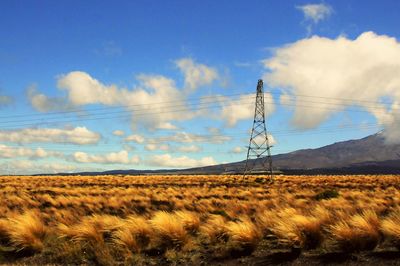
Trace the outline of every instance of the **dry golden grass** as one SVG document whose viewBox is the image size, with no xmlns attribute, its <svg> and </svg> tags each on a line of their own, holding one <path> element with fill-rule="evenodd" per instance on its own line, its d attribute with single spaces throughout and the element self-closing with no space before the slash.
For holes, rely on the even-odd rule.
<svg viewBox="0 0 400 266">
<path fill-rule="evenodd" d="M 400 210 L 395 211 L 393 214 L 383 220 L 382 225 L 382 230 L 384 234 L 384 235 L 388 237 L 390 241 L 392 241 L 395 246 L 400 250 Z"/>
<path fill-rule="evenodd" d="M 158 244 L 165 246 L 168 246 L 179 247 L 183 246 L 186 242 L 188 236 L 183 224 L 175 214 L 169 213 L 162 211 L 157 211 L 154 215 L 150 221 L 152 226 L 156 232 L 158 237 Z"/>
<path fill-rule="evenodd" d="M 350 217 L 345 220 L 342 220 L 331 227 L 332 238 L 341 249 L 345 251 L 362 250 L 370 250 L 376 247 L 380 240 L 380 219 L 374 211 L 368 210 L 361 213 L 362 214 L 357 214 Z"/>
<path fill-rule="evenodd" d="M 141 217 L 130 216 L 125 220 L 124 220 L 123 224 L 114 234 L 114 242 L 118 245 L 122 246 L 135 253 L 139 253 L 147 247 L 153 234 L 153 230 L 150 225 L 145 219 Z"/>
<path fill-rule="evenodd" d="M 249 176 L 246 181 L 234 176 L 173 176 L 127 176 L 117 175 L 113 176 L 0 176 L 0 246 L 39 253 L 44 249 L 57 249 L 48 245 L 71 246 L 62 254 L 71 253 L 69 263 L 77 264 L 89 261 L 95 264 L 109 260 L 111 264 L 116 263 L 110 258 L 130 257 L 132 261 L 143 261 L 142 254 L 155 253 L 162 257 L 163 251 L 170 261 L 180 261 L 187 254 L 211 254 L 209 250 L 225 247 L 256 249 L 267 244 L 269 248 L 296 247 L 304 249 L 313 249 L 321 246 L 327 250 L 339 247 L 342 251 L 370 250 L 384 243 L 400 248 L 400 177 L 395 175 L 339 176 L 277 176 L 273 184 L 256 182 L 257 176 Z M 85 260 L 75 262 L 80 251 Z"/>
<path fill-rule="evenodd" d="M 9 218 L 7 232 L 8 237 L 11 244 L 20 250 L 39 251 L 43 250 L 43 241 L 46 235 L 47 229 L 37 213 L 32 211 L 23 214 L 19 216 L 13 218 Z"/>
<path fill-rule="evenodd" d="M 175 213 L 174 213 L 179 220 L 183 225 L 186 230 L 193 233 L 198 231 L 198 230 L 200 226 L 200 220 L 199 216 L 195 213 L 187 211 L 175 211 Z"/>
<path fill-rule="evenodd" d="M 208 218 L 207 222 L 200 227 L 200 231 L 203 235 L 207 237 L 210 242 L 213 243 L 223 240 L 226 236 L 227 232 L 226 225 L 227 221 L 222 216 L 216 215 L 210 215 Z"/>
<path fill-rule="evenodd" d="M 234 222 L 230 222 L 225 226 L 232 244 L 234 246 L 249 248 L 254 249 L 258 243 L 261 237 L 261 233 L 257 227 L 256 227 L 249 219 L 245 218 L 241 221 Z"/>
</svg>

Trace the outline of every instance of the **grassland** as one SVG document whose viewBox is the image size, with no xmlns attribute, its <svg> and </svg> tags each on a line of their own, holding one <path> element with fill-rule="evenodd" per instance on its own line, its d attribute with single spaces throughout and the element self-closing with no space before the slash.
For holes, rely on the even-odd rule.
<svg viewBox="0 0 400 266">
<path fill-rule="evenodd" d="M 145 265 L 180 264 L 196 265 L 215 264 L 261 264 L 276 263 L 317 264 L 341 260 L 353 263 L 373 264 L 387 262 L 396 263 L 400 257 L 400 176 L 387 175 L 369 176 L 277 176 L 272 184 L 262 176 L 253 176 L 243 179 L 239 176 L 168 176 L 0 176 L 0 263 L 51 264 Z"/>
</svg>

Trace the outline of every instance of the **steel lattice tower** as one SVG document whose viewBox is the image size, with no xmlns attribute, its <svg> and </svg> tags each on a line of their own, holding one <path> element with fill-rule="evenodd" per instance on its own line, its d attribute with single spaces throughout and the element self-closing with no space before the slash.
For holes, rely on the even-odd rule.
<svg viewBox="0 0 400 266">
<path fill-rule="evenodd" d="M 260 78 L 258 81 L 257 87 L 255 109 L 254 120 L 249 143 L 246 163 L 243 176 L 247 174 L 251 174 L 253 172 L 268 172 L 270 176 L 270 180 L 273 181 L 272 161 L 268 136 L 266 128 L 265 117 L 264 93 L 263 88 L 263 82 Z M 262 168 L 257 168 L 258 163 Z"/>
</svg>

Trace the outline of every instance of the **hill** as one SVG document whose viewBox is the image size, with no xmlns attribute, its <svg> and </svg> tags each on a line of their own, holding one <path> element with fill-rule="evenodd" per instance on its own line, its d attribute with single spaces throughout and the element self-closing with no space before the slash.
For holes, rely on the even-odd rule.
<svg viewBox="0 0 400 266">
<path fill-rule="evenodd" d="M 387 144 L 381 132 L 361 139 L 344 141 L 314 149 L 304 149 L 284 154 L 280 154 L 272 156 L 274 170 L 288 174 L 369 174 L 380 173 L 385 174 L 396 173 L 400 173 L 400 144 Z M 94 172 L 78 173 L 84 175 L 109 174 L 191 174 L 211 174 L 234 173 L 238 174 L 242 173 L 245 166 L 245 161 L 231 163 L 186 169 L 150 170 L 114 170 L 103 172 Z"/>
</svg>

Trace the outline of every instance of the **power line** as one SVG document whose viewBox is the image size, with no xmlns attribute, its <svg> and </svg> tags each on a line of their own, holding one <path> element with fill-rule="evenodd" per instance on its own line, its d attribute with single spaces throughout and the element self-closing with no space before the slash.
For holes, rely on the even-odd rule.
<svg viewBox="0 0 400 266">
<path fill-rule="evenodd" d="M 169 103 L 175 103 L 185 101 L 189 102 L 194 101 L 200 101 L 206 99 L 220 97 L 246 96 L 254 98 L 253 94 L 241 93 L 232 93 L 234 94 L 218 95 L 213 95 L 197 97 L 171 101 L 165 101 L 159 102 L 138 104 L 126 105 L 111 106 L 95 108 L 87 109 L 86 110 L 80 109 L 76 109 L 61 111 L 44 113 L 32 114 L 20 114 L 8 116 L 0 116 L 0 118 L 26 117 L 47 116 L 57 115 L 64 114 L 77 114 L 85 112 L 101 111 L 105 111 L 114 109 L 135 107 L 139 107 L 150 106 L 154 108 L 155 105 L 161 105 Z M 300 102 L 304 102 L 319 103 L 342 106 L 348 106 L 357 105 L 358 102 L 371 103 L 375 105 L 373 108 L 385 108 L 380 106 L 377 107 L 376 105 L 389 104 L 393 104 L 389 102 L 383 102 L 363 100 L 358 100 L 343 98 L 339 98 L 319 96 L 312 95 L 296 94 L 287 94 L 285 95 L 292 96 L 310 98 L 324 99 L 329 100 L 343 101 L 347 101 L 350 103 L 340 103 L 308 101 L 302 100 Z M 276 92 L 270 92 L 270 94 L 275 95 L 283 95 Z M 135 110 L 127 110 L 125 111 L 118 111 L 121 112 L 131 112 Z M 289 100 L 299 102 L 298 99 L 291 99 Z M 187 104 L 181 104 L 181 106 Z"/>
<path fill-rule="evenodd" d="M 183 109 L 181 106 L 178 105 L 170 107 L 178 107 L 178 109 L 168 109 L 158 112 L 149 112 L 146 110 L 135 110 L 119 111 L 119 113 L 130 113 L 136 111 L 138 112 L 129 115 L 107 116 L 110 114 L 98 114 L 84 115 L 91 118 L 80 119 L 58 120 L 59 118 L 52 118 L 57 120 L 53 120 L 41 122 L 31 123 L 26 123 L 18 124 L 21 120 L 12 121 L 12 120 L 0 122 L 0 123 L 18 123 L 4 128 L 9 128 L 25 126 L 31 126 L 46 125 L 62 123 L 66 123 L 88 121 L 110 119 L 142 117 L 143 116 L 162 114 L 167 114 L 188 111 L 185 105 Z M 190 111 L 195 112 L 200 110 L 209 109 L 216 109 L 224 106 L 219 105 L 225 101 L 215 101 L 202 103 L 197 104 L 198 108 L 194 109 L 190 109 Z M 324 106 L 309 105 L 293 104 L 280 103 L 279 105 L 294 107 L 295 106 L 316 109 L 314 108 L 336 111 L 344 111 L 341 109 L 335 108 L 331 108 Z M 347 109 L 346 112 L 354 112 L 371 113 L 367 110 L 363 110 Z M 241 105 L 248 105 L 253 104 L 252 102 L 242 102 Z M 32 119 L 30 120 L 23 120 L 26 121 L 38 121 L 43 119 Z M 383 112 L 382 108 L 378 108 L 377 112 Z M 264 101 L 267 103 L 274 103 L 269 101 Z M 320 102 L 322 104 L 326 104 L 328 103 Z M 391 112 L 394 113 L 400 113 L 400 112 Z"/>
<path fill-rule="evenodd" d="M 178 136 L 177 134 L 171 135 L 161 136 L 157 136 L 150 138 L 146 138 L 149 144 L 154 144 L 163 143 L 167 141 L 181 143 L 185 143 L 196 142 L 196 140 L 200 140 L 201 142 L 206 141 L 214 140 L 219 138 L 223 139 L 229 137 L 241 136 L 248 135 L 248 131 L 239 131 L 234 134 L 230 133 L 230 134 L 223 133 L 217 134 L 203 134 L 181 133 L 187 135 L 190 139 L 186 141 L 181 140 L 177 141 L 180 137 L 182 140 L 182 135 Z M 353 128 L 360 129 L 379 128 L 382 126 L 377 123 L 364 123 L 362 124 L 345 124 L 337 126 L 320 127 L 312 130 L 316 132 L 327 130 L 329 131 L 336 130 L 355 129 Z M 291 134 L 293 133 L 301 135 L 302 134 L 309 134 L 309 130 L 299 129 L 287 129 L 285 130 L 273 130 L 271 131 L 274 136 L 279 136 L 283 134 Z M 83 144 L 73 143 L 70 141 L 57 141 L 52 143 L 52 145 L 57 145 L 72 144 L 81 145 Z M 96 145 L 99 143 L 87 143 L 86 146 L 92 145 Z M 91 139 L 94 137 L 83 136 L 78 137 Z M 128 144 L 133 141 L 124 140 L 124 144 Z M 109 144 L 110 146 L 114 146 L 116 144 Z M 105 146 L 108 144 L 100 144 Z"/>
<path fill-rule="evenodd" d="M 125 108 L 145 106 L 152 106 L 160 104 L 173 103 L 185 101 L 196 101 L 194 100 L 200 101 L 204 99 L 220 97 L 246 96 L 249 96 L 254 97 L 253 95 L 241 93 L 232 93 L 234 94 L 216 95 L 211 95 L 207 96 L 195 97 L 185 99 L 169 101 L 166 101 L 150 103 L 137 104 L 127 105 L 109 106 L 105 107 L 93 108 L 84 110 L 82 109 L 74 109 L 62 111 L 59 111 L 43 113 L 34 114 L 30 113 L 23 114 L 19 114 L 8 116 L 0 116 L 0 118 L 20 117 L 41 116 L 57 115 L 61 114 L 78 113 L 90 111 L 98 111 L 114 109 L 121 108 Z"/>
</svg>

